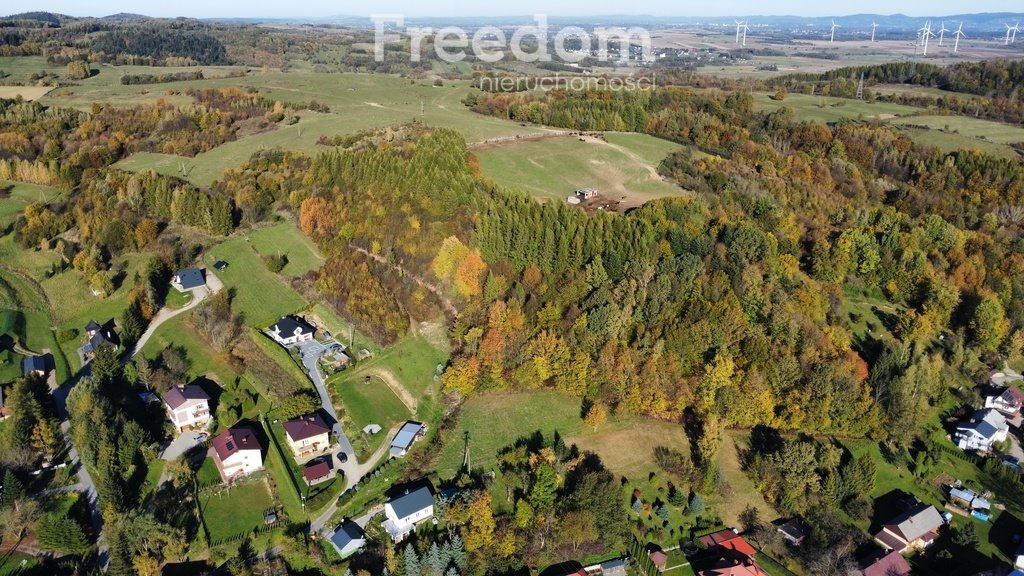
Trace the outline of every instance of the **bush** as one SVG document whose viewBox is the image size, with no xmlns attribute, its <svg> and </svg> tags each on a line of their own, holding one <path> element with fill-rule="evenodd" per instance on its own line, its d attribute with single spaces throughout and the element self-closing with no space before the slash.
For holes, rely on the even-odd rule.
<svg viewBox="0 0 1024 576">
<path fill-rule="evenodd" d="M 78 338 L 79 334 L 79 330 L 76 328 L 68 328 L 56 331 L 56 336 L 59 342 L 64 343 L 72 341 Z"/>
<path fill-rule="evenodd" d="M 269 255 L 263 257 L 266 268 L 273 273 L 279 273 L 288 264 L 288 259 L 286 255 Z"/>
</svg>

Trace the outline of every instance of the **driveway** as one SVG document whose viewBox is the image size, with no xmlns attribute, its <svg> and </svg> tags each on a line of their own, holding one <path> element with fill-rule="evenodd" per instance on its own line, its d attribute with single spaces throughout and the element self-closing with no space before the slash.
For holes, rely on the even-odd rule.
<svg viewBox="0 0 1024 576">
<path fill-rule="evenodd" d="M 324 381 L 324 377 L 319 368 L 318 360 L 326 348 L 324 344 L 314 340 L 297 345 L 302 362 L 319 396 L 324 410 L 334 421 L 333 432 L 338 441 L 338 447 L 335 452 L 339 449 L 350 456 L 349 461 L 354 464 L 354 449 L 346 435 L 334 409 L 330 396 Z M 345 464 L 341 467 L 348 474 Z"/>
<path fill-rule="evenodd" d="M 161 325 L 167 321 L 196 307 L 210 295 L 218 292 L 224 287 L 222 281 L 207 269 L 206 274 L 206 285 L 191 290 L 192 298 L 184 307 L 177 309 L 165 307 L 160 309 L 150 322 L 145 332 L 141 335 L 133 349 L 125 358 L 129 360 L 141 351 L 150 338 Z"/>
<path fill-rule="evenodd" d="M 185 431 L 172 441 L 164 450 L 159 457 L 166 461 L 174 461 L 190 450 L 201 444 L 208 438 L 208 434 L 204 432 Z"/>
</svg>

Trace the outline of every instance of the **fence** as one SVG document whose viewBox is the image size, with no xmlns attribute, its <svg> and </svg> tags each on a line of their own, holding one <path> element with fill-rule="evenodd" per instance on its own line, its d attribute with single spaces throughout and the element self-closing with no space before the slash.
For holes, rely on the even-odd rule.
<svg viewBox="0 0 1024 576">
<path fill-rule="evenodd" d="M 302 492 L 289 465 L 285 455 L 281 448 L 279 443 L 270 425 L 266 422 L 266 418 L 261 414 L 261 423 L 268 436 L 280 462 L 283 468 L 282 472 L 288 477 L 289 483 L 294 490 L 297 498 L 301 501 L 303 500 Z"/>
</svg>

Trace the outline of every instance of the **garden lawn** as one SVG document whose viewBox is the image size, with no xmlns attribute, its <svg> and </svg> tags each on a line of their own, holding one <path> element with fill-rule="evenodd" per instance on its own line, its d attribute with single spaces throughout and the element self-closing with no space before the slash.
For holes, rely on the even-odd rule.
<svg viewBox="0 0 1024 576">
<path fill-rule="evenodd" d="M 201 496 L 202 507 L 201 511 L 208 530 L 213 541 L 242 534 L 264 525 L 264 512 L 273 506 L 273 499 L 268 484 L 262 476 L 235 486 L 225 491 Z"/>
<path fill-rule="evenodd" d="M 517 439 L 531 436 L 535 432 L 541 432 L 549 441 L 557 431 L 564 438 L 578 436 L 584 427 L 580 415 L 581 404 L 579 399 L 555 391 L 535 391 L 510 394 L 478 394 L 467 399 L 437 461 L 436 470 L 442 478 L 452 478 L 462 465 L 465 446 L 463 440 L 465 432 L 469 432 L 471 458 L 474 469 L 488 470 L 494 467 L 499 450 L 514 443 Z"/>
<path fill-rule="evenodd" d="M 260 255 L 283 255 L 287 257 L 288 262 L 282 271 L 284 275 L 291 277 L 301 276 L 310 271 L 319 269 L 324 259 L 314 244 L 291 221 L 283 221 L 272 226 L 260 228 L 251 232 L 249 236 L 253 247 Z"/>
<path fill-rule="evenodd" d="M 372 377 L 368 383 L 362 376 L 351 376 L 334 381 L 333 386 L 341 400 L 346 417 L 351 424 L 350 429 L 355 446 L 362 449 L 361 454 L 370 455 L 386 439 L 387 433 L 393 426 L 410 418 L 411 414 L 406 406 L 380 378 Z M 361 429 L 372 423 L 382 426 L 382 431 L 372 436 L 366 436 Z"/>
<path fill-rule="evenodd" d="M 208 251 L 205 257 L 208 266 L 219 260 L 225 260 L 229 265 L 223 270 L 217 271 L 217 275 L 233 293 L 233 310 L 241 315 L 246 325 L 261 328 L 271 325 L 282 316 L 296 312 L 307 305 L 306 301 L 278 276 L 266 269 L 262 260 L 250 243 L 249 236 L 244 233 L 233 237 Z"/>
<path fill-rule="evenodd" d="M 169 320 L 160 326 L 148 341 L 142 350 L 142 355 L 151 360 L 157 357 L 165 349 L 172 346 L 183 349 L 191 366 L 188 373 L 188 381 L 211 373 L 223 385 L 234 381 L 237 375 L 231 368 L 209 345 L 189 322 L 187 312 Z"/>
</svg>

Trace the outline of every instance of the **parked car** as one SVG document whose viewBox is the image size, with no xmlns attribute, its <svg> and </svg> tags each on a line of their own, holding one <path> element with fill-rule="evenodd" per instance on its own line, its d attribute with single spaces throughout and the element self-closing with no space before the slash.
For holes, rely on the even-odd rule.
<svg viewBox="0 0 1024 576">
<path fill-rule="evenodd" d="M 201 433 L 196 436 L 196 440 L 201 443 L 205 442 L 208 438 L 208 434 L 204 432 L 202 433 Z"/>
<path fill-rule="evenodd" d="M 338 459 L 340 463 L 346 463 L 348 459 L 347 453 L 343 452 L 339 452 L 337 456 Z"/>
</svg>

